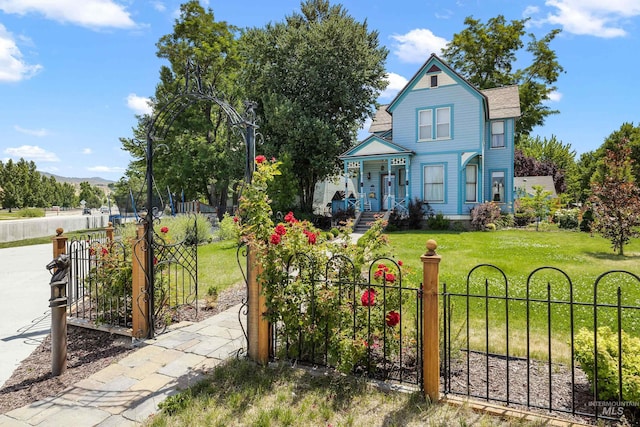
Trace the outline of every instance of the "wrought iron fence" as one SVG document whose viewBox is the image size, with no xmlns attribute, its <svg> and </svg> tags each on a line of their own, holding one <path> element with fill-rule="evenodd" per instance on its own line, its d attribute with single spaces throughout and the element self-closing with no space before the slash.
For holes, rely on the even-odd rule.
<svg viewBox="0 0 640 427">
<path fill-rule="evenodd" d="M 266 285 L 279 289 L 277 300 L 267 302 L 271 322 L 270 356 L 274 359 L 284 359 L 316 366 L 334 367 L 343 372 L 352 373 L 382 380 L 422 386 L 422 289 L 402 286 L 402 268 L 391 258 L 382 258 L 375 260 L 364 274 L 355 266 L 353 261 L 343 256 L 334 256 L 324 265 L 316 265 L 310 257 L 304 254 L 296 254 L 284 267 L 283 281 Z"/>
<path fill-rule="evenodd" d="M 466 284 L 452 288 L 444 284 L 442 312 L 443 322 L 442 379 L 445 394 L 456 394 L 506 404 L 567 414 L 580 418 L 618 420 L 622 415 L 637 422 L 640 402 L 629 402 L 630 392 L 623 384 L 633 384 L 639 380 L 638 376 L 625 378 L 629 371 L 623 356 L 633 337 L 640 337 L 640 307 L 635 289 L 640 281 L 640 277 L 627 271 L 609 271 L 599 276 L 592 285 L 586 284 L 575 285 L 566 273 L 554 267 L 542 267 L 531 272 L 524 283 L 510 283 L 503 271 L 494 265 L 483 264 L 475 267 L 468 273 Z"/>
<path fill-rule="evenodd" d="M 120 240 L 109 240 L 105 231 L 100 231 L 74 238 L 67 241 L 67 252 L 70 256 L 70 272 L 67 292 L 68 298 L 68 314 L 69 318 L 96 325 L 105 325 L 126 328 L 131 327 L 131 266 L 130 253 L 125 243 Z"/>
</svg>

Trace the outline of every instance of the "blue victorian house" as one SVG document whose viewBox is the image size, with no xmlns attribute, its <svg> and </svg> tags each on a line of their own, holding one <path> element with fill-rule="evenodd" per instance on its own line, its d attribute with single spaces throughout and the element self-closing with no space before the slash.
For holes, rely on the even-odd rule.
<svg viewBox="0 0 640 427">
<path fill-rule="evenodd" d="M 470 211 L 475 205 L 487 201 L 500 203 L 504 212 L 512 211 L 514 195 L 514 133 L 515 121 L 520 115 L 518 86 L 508 86 L 479 91 L 433 53 L 390 104 L 381 106 L 376 113 L 369 131 L 371 135 L 341 156 L 348 188 L 356 188 L 351 203 L 360 211 L 387 211 L 395 208 L 406 209 L 410 200 L 417 198 L 428 203 L 433 209 L 451 219 L 468 219 Z"/>
</svg>

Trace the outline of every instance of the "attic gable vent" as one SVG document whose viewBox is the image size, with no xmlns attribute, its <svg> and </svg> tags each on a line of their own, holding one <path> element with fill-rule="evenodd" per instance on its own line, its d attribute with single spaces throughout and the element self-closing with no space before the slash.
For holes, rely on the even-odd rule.
<svg viewBox="0 0 640 427">
<path fill-rule="evenodd" d="M 441 70 L 438 66 L 434 64 L 427 70 L 427 73 L 440 72 Z"/>
</svg>

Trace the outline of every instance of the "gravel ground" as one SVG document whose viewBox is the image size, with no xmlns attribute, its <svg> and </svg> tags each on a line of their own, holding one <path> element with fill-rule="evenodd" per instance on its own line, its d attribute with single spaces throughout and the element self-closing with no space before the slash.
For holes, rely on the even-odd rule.
<svg viewBox="0 0 640 427">
<path fill-rule="evenodd" d="M 0 389 L 0 414 L 45 398 L 54 396 L 83 379 L 118 361 L 135 350 L 131 345 L 131 338 L 94 330 L 69 325 L 67 333 L 67 370 L 61 376 L 53 377 L 51 373 L 51 342 L 49 336 L 22 362 Z M 195 310 L 188 306 L 179 312 L 176 321 L 184 320 L 199 321 L 223 311 L 241 302 L 246 294 L 245 286 L 237 286 L 221 292 L 214 307 L 207 309 L 199 309 L 197 318 L 194 319 Z M 203 301 L 198 307 L 205 306 Z"/>
</svg>

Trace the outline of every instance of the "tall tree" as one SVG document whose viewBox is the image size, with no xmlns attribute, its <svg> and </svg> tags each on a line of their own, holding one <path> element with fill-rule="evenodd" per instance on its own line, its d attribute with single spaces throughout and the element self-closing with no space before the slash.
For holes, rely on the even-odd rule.
<svg viewBox="0 0 640 427">
<path fill-rule="evenodd" d="M 613 250 L 620 255 L 624 255 L 624 247 L 631 239 L 640 236 L 636 228 L 640 226 L 640 188 L 635 184 L 632 172 L 631 148 L 626 140 L 621 140 L 616 146 L 606 150 L 605 157 L 591 185 L 592 193 L 590 201 L 594 217 L 593 229 L 611 241 Z"/>
<path fill-rule="evenodd" d="M 516 142 L 521 136 L 530 134 L 533 128 L 544 123 L 546 117 L 560 111 L 550 109 L 544 102 L 556 88 L 555 83 L 564 69 L 559 63 L 555 51 L 548 47 L 561 30 L 555 28 L 539 40 L 532 33 L 528 34 L 529 40 L 524 51 L 533 58 L 528 66 L 513 70 L 517 62 L 523 60 L 517 55 L 525 45 L 522 39 L 525 34 L 525 25 L 529 18 L 507 22 L 502 14 L 483 23 L 479 20 L 468 17 L 464 21 L 466 28 L 455 35 L 443 51 L 443 58 L 456 70 L 471 83 L 480 89 L 484 89 L 515 84 L 519 85 L 520 102 L 522 115 L 516 123 Z"/>
<path fill-rule="evenodd" d="M 172 124 L 162 143 L 165 149 L 155 149 L 154 154 L 154 172 L 155 186 L 163 191 L 168 187 L 173 192 L 184 190 L 189 200 L 204 198 L 211 204 L 219 207 L 220 215 L 226 208 L 229 188 L 243 176 L 243 160 L 242 139 L 230 131 L 227 114 L 214 102 L 200 101 L 181 111 Z M 157 44 L 157 56 L 168 60 L 170 65 L 161 67 L 159 84 L 156 88 L 154 103 L 155 114 L 166 106 L 185 85 L 187 61 L 196 64 L 203 84 L 214 88 L 221 97 L 236 109 L 240 109 L 241 92 L 235 83 L 239 66 L 235 28 L 224 22 L 217 22 L 211 9 L 205 10 L 197 0 L 192 0 L 180 5 L 180 17 L 176 21 L 172 33 L 161 37 Z M 137 160 L 129 166 L 140 171 L 144 169 L 144 139 L 149 117 L 140 117 L 138 128 L 134 130 L 134 138 L 121 138 L 123 145 Z"/>
<path fill-rule="evenodd" d="M 535 176 L 548 175 L 553 177 L 555 189 L 558 194 L 563 193 L 567 190 L 567 178 L 573 174 L 576 166 L 575 158 L 576 152 L 572 149 L 570 144 L 564 144 L 554 136 L 547 138 L 524 136 L 521 139 L 515 154 L 515 176 Z"/>
<path fill-rule="evenodd" d="M 371 113 L 377 97 L 386 86 L 384 65 L 388 51 L 378 43 L 378 32 L 369 30 L 366 22 L 358 22 L 340 5 L 331 5 L 327 0 L 309 0 L 301 3 L 301 11 L 286 17 L 285 21 L 246 31 L 241 40 L 242 51 L 246 62 L 243 69 L 243 81 L 249 92 L 249 98 L 258 101 L 261 129 L 265 139 L 264 151 L 269 155 L 278 156 L 288 154 L 298 177 L 299 199 L 303 211 L 312 212 L 315 183 L 338 172 L 340 166 L 339 155 L 353 146 L 358 128 Z"/>
</svg>

